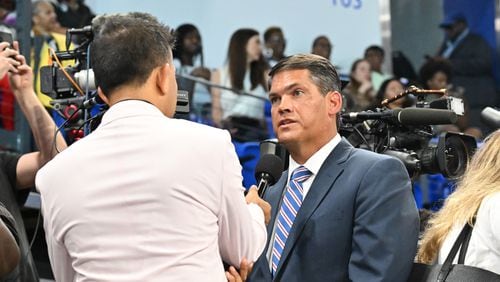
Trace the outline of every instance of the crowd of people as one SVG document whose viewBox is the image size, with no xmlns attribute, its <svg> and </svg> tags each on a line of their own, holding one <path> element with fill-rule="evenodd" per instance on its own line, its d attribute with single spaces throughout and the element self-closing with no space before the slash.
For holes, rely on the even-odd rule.
<svg viewBox="0 0 500 282">
<path fill-rule="evenodd" d="M 48 62 L 48 49 L 65 50 L 79 44 L 77 40 L 68 46 L 61 32 L 70 27 L 82 27 L 94 17 L 82 1 L 61 1 L 57 3 L 41 0 L 33 3 L 33 54 L 30 67 L 20 53 L 18 44 L 0 43 L 0 77 L 7 75 L 13 93 L 29 123 L 39 152 L 20 155 L 0 153 L 0 277 L 13 281 L 38 281 L 19 209 L 31 187 L 35 186 L 41 195 L 44 228 L 52 270 L 56 281 L 152 281 L 156 280 L 263 281 L 406 281 L 415 259 L 428 264 L 442 263 L 462 226 L 467 222 L 475 226 L 465 263 L 500 274 L 500 250 L 496 242 L 500 236 L 494 217 L 497 210 L 500 162 L 500 130 L 493 131 L 474 157 L 453 195 L 448 198 L 442 210 L 433 216 L 419 244 L 420 222 L 409 175 L 403 163 L 395 158 L 354 147 L 339 134 L 339 115 L 344 112 L 372 110 L 382 107 L 381 102 L 402 92 L 408 84 L 406 79 L 382 72 L 385 52 L 380 46 L 369 46 L 361 57 L 352 64 L 348 84 L 344 87 L 331 60 L 333 45 L 323 34 L 315 39 L 310 53 L 286 55 L 286 40 L 282 28 L 272 26 L 261 35 L 257 30 L 246 28 L 236 30 L 231 36 L 225 64 L 214 70 L 205 65 L 200 30 L 191 23 L 172 29 L 149 14 L 136 12 L 98 16 L 92 21 L 94 36 L 89 55 L 98 87 L 97 94 L 109 107 L 97 129 L 89 135 L 68 147 L 49 114 L 50 98 L 41 96 L 39 68 Z M 497 103 L 497 92 L 472 94 L 468 82 L 488 87 L 491 62 L 484 60 L 486 49 L 466 47 L 461 45 L 482 46 L 481 38 L 469 33 L 464 15 L 453 15 L 440 25 L 448 34 L 442 48 L 421 67 L 417 84 L 426 89 L 450 88 L 449 94 L 466 99 L 466 115 L 451 130 L 466 132 L 480 138 L 488 131 L 478 121 L 479 108 Z M 240 164 L 232 143 L 267 139 L 266 107 L 270 115 L 272 129 L 280 143 L 287 149 L 289 166 L 265 195 L 259 195 L 255 186 L 243 188 Z M 174 118 L 178 89 L 182 86 L 190 89 L 191 111 L 199 123 Z M 407 96 L 386 105 L 387 109 L 410 107 L 416 102 Z M 470 63 L 478 70 L 471 75 Z"/>
</svg>

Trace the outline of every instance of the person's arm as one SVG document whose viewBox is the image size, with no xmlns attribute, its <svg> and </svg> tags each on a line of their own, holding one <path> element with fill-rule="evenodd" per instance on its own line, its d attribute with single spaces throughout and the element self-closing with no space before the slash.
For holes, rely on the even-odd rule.
<svg viewBox="0 0 500 282">
<path fill-rule="evenodd" d="M 213 86 L 211 90 L 212 98 L 212 117 L 213 121 L 216 126 L 221 127 L 222 119 L 222 115 L 221 96 L 221 92 L 220 88 L 214 87 Z M 212 75 L 211 82 L 215 84 L 220 84 L 220 70 L 216 70 Z"/>
<path fill-rule="evenodd" d="M 17 54 L 16 59 L 20 64 L 15 72 L 10 72 L 10 83 L 16 100 L 25 116 L 32 131 L 39 152 L 22 155 L 18 162 L 16 171 L 17 181 L 17 187 L 21 189 L 31 187 L 34 185 L 35 176 L 38 169 L 51 159 L 60 151 L 67 147 L 65 140 L 60 133 L 55 136 L 56 126 L 53 120 L 38 99 L 33 89 L 33 73 L 31 67 L 27 65 L 24 56 Z M 15 49 L 18 50 L 18 43 L 14 42 Z"/>
<path fill-rule="evenodd" d="M 8 228 L 0 217 L 0 278 L 5 275 L 9 273 L 16 267 L 19 262 L 20 258 L 20 253 L 19 248 L 15 239 Z"/>
<path fill-rule="evenodd" d="M 419 228 L 419 222 L 418 213 L 412 193 L 410 180 L 404 166 L 399 160 L 391 158 L 386 158 L 375 161 L 362 177 L 355 204 L 356 208 L 352 238 L 352 250 L 349 265 L 349 278 L 353 281 L 405 281 L 410 272 L 416 251 Z"/>
<path fill-rule="evenodd" d="M 218 224 L 219 224 L 219 247 L 222 260 L 230 265 L 237 266 L 246 257 L 250 263 L 255 261 L 264 250 L 267 238 L 267 232 L 265 224 L 265 213 L 270 214 L 270 206 L 268 205 L 269 210 L 264 213 L 260 205 L 253 203 L 248 204 L 243 196 L 244 188 L 242 187 L 241 168 L 233 146 L 231 143 L 229 134 L 225 132 L 224 148 L 222 164 L 222 202 L 220 208 Z M 250 193 L 254 196 L 255 190 Z"/>
</svg>

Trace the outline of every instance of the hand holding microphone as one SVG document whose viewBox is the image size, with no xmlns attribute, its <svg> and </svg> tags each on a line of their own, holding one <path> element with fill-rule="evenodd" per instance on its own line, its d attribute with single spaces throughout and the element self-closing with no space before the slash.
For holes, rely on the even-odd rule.
<svg viewBox="0 0 500 282">
<path fill-rule="evenodd" d="M 252 185 L 248 191 L 248 192 L 245 197 L 247 203 L 252 203 L 256 204 L 263 210 L 265 219 L 265 223 L 266 225 L 269 223 L 271 215 L 271 207 L 269 203 L 260 198 L 255 185 Z"/>
<path fill-rule="evenodd" d="M 273 154 L 265 154 L 261 156 L 261 157 L 255 168 L 255 176 L 258 181 L 258 186 L 252 185 L 248 192 L 246 196 L 247 203 L 253 202 L 260 206 L 264 212 L 266 224 L 269 222 L 270 218 L 271 206 L 265 201 L 261 199 L 264 195 L 268 187 L 275 184 L 280 177 L 283 171 L 283 161 L 277 156 Z"/>
</svg>

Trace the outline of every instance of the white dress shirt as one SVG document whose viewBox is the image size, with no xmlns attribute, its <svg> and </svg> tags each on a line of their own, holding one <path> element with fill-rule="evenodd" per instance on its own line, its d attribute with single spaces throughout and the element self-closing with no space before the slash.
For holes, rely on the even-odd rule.
<svg viewBox="0 0 500 282">
<path fill-rule="evenodd" d="M 267 236 L 262 209 L 253 204 L 247 206 L 243 194 L 241 169 L 228 132 L 183 120 L 169 119 L 151 104 L 136 100 L 122 101 L 111 107 L 105 115 L 99 128 L 58 155 L 37 173 L 36 183 L 41 195 L 48 251 L 56 281 L 226 281 L 221 258 L 232 265 L 238 266 L 243 257 L 253 260 L 258 258 L 265 246 Z"/>
<path fill-rule="evenodd" d="M 498 218 L 500 214 L 500 192 L 497 192 L 483 199 L 477 214 L 476 221 L 470 240 L 465 259 L 463 264 L 482 268 L 500 274 L 500 222 Z M 456 224 L 445 239 L 439 252 L 438 263 L 443 264 L 455 241 L 462 229 L 465 223 Z M 458 259 L 458 254 L 454 261 L 456 263 Z"/>
<path fill-rule="evenodd" d="M 331 140 L 322 147 L 315 153 L 302 165 L 309 170 L 312 174 L 306 181 L 302 182 L 303 194 L 303 200 L 305 199 L 307 194 L 309 191 L 314 180 L 325 160 L 340 142 L 342 137 L 337 133 Z M 270 264 L 269 265 L 272 272 L 272 252 L 274 241 L 277 215 L 273 224 L 273 228 L 269 245 L 266 255 Z M 290 180 L 293 171 L 302 164 L 298 164 L 290 155 L 289 159 L 289 163 L 287 181 L 287 187 Z M 277 209 L 281 209 L 281 206 L 278 206 Z M 284 192 L 287 191 L 285 187 Z"/>
</svg>

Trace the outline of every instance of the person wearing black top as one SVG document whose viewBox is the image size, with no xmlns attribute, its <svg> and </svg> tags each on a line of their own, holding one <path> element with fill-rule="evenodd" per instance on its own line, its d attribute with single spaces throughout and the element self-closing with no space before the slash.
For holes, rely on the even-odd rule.
<svg viewBox="0 0 500 282">
<path fill-rule="evenodd" d="M 20 260 L 16 268 L 4 277 L 0 276 L 0 281 L 40 281 L 30 252 L 29 245 L 20 211 L 20 208 L 26 200 L 30 190 L 34 185 L 35 175 L 42 166 L 67 146 L 62 136 L 58 133 L 55 138 L 56 127 L 54 122 L 37 97 L 33 90 L 33 73 L 31 68 L 27 65 L 24 57 L 18 53 L 19 46 L 17 42 L 13 43 L 13 50 L 8 42 L 1 42 L 0 47 L 0 78 L 8 72 L 13 93 L 32 130 L 35 142 L 40 151 L 23 154 L 8 152 L 0 152 L 0 203 L 5 207 L 2 219 L 4 224 L 9 221 L 6 225 L 18 243 Z M 3 240 L 0 247 L 0 249 L 4 249 Z M 10 212 L 10 220 L 5 220 Z"/>
</svg>

